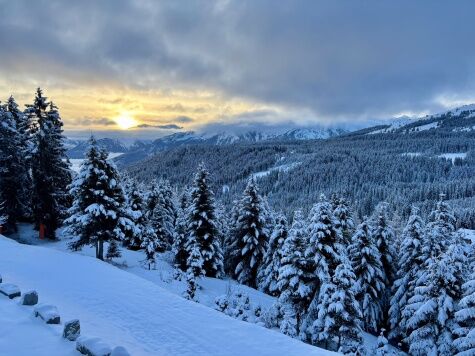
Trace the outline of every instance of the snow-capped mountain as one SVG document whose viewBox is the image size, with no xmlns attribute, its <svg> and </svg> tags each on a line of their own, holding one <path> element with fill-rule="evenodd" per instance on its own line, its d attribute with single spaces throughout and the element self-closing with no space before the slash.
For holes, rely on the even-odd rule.
<svg viewBox="0 0 475 356">
<path fill-rule="evenodd" d="M 418 118 L 411 118 L 405 117 L 399 118 L 385 125 L 381 125 L 368 128 L 356 132 L 353 134 L 375 134 L 398 133 L 408 134 L 431 130 L 444 130 L 452 132 L 471 131 L 475 131 L 475 104 L 467 105 L 443 112 Z"/>
<path fill-rule="evenodd" d="M 78 159 L 83 158 L 86 151 L 88 147 L 88 140 L 67 140 L 68 157 L 74 159 Z M 98 145 L 105 148 L 109 152 L 120 153 L 124 153 L 130 151 L 120 140 L 108 138 L 102 138 L 97 140 Z"/>
<path fill-rule="evenodd" d="M 144 141 L 138 140 L 132 145 L 128 146 L 118 139 L 104 138 L 98 140 L 99 145 L 105 147 L 109 152 L 124 153 L 120 159 L 121 163 L 131 163 L 145 158 L 158 152 L 181 146 L 198 144 L 203 145 L 220 145 L 241 144 L 245 143 L 250 144 L 265 141 L 273 140 L 280 141 L 325 139 L 336 136 L 349 132 L 343 129 L 333 128 L 300 128 L 281 132 L 270 132 L 254 130 L 242 133 L 220 132 L 208 132 L 202 133 L 190 131 L 186 132 L 177 132 L 157 139 L 152 141 Z M 67 139 L 68 156 L 71 158 L 83 158 L 87 145 L 87 140 L 75 140 Z"/>
</svg>

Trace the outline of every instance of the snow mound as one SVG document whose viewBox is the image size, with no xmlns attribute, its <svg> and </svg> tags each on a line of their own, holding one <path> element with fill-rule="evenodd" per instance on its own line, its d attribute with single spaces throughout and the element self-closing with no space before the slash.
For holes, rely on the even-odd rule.
<svg viewBox="0 0 475 356">
<path fill-rule="evenodd" d="M 181 298 L 147 280 L 90 257 L 37 246 L 24 245 L 0 236 L 0 269 L 6 279 L 15 281 L 27 288 L 33 288 L 41 294 L 43 300 L 60 307 L 64 319 L 68 320 L 76 318 L 81 319 L 81 328 L 85 334 L 100 338 L 111 345 L 122 345 L 133 355 L 270 355 L 329 355 L 333 353 L 308 345 L 279 333 L 257 325 L 236 320 L 210 308 Z M 0 346 L 7 345 L 12 354 L 19 354 L 23 346 L 21 342 L 17 345 L 0 340 Z M 4 320 L 4 315 L 0 315 L 0 336 L 8 327 L 8 321 Z"/>
</svg>

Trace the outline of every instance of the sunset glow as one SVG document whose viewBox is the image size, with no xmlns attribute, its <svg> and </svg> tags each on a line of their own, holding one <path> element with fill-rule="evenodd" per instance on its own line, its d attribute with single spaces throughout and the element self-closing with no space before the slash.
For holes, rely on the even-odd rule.
<svg viewBox="0 0 475 356">
<path fill-rule="evenodd" d="M 120 129 L 125 130 L 129 129 L 135 126 L 137 126 L 137 122 L 131 115 L 127 113 L 123 113 L 113 121 L 116 121 Z"/>
</svg>

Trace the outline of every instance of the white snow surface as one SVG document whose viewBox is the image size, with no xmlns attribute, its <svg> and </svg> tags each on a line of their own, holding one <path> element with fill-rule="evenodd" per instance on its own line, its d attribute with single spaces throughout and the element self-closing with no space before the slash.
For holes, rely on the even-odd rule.
<svg viewBox="0 0 475 356">
<path fill-rule="evenodd" d="M 439 158 L 443 158 L 446 159 L 451 160 L 453 164 L 455 163 L 455 159 L 459 158 L 461 159 L 465 159 L 467 155 L 467 153 L 446 153 L 438 156 Z"/>
<path fill-rule="evenodd" d="M 133 355 L 329 355 L 333 353 L 303 343 L 279 333 L 254 324 L 236 320 L 206 306 L 212 304 L 217 295 L 225 294 L 233 282 L 207 278 L 199 282 L 202 288 L 197 295 L 203 305 L 186 300 L 177 295 L 183 292 L 184 283 L 171 280 L 171 268 L 166 261 L 161 260 L 156 270 L 148 271 L 139 266 L 143 256 L 142 252 L 123 251 L 128 267 L 122 266 L 125 270 L 88 256 L 92 251 L 88 248 L 82 254 L 63 251 L 67 242 L 49 243 L 41 242 L 44 246 L 29 246 L 0 236 L 0 270 L 5 282 L 15 283 L 23 290 L 37 289 L 41 301 L 58 307 L 62 321 L 78 318 L 81 323 L 81 334 L 88 337 L 98 337 L 111 346 L 123 346 Z M 63 341 L 60 336 L 61 327 L 40 323 L 32 317 L 32 308 L 19 306 L 17 302 L 0 295 L 2 310 L 0 314 L 0 350 L 9 354 L 62 355 L 77 355 L 73 342 Z M 253 302 L 263 305 L 270 304 L 273 298 L 255 291 L 249 294 Z M 21 239 L 39 243 L 35 236 L 31 233 Z M 247 292 L 254 291 L 249 288 L 239 287 Z M 161 287 L 166 284 L 170 290 Z"/>
</svg>

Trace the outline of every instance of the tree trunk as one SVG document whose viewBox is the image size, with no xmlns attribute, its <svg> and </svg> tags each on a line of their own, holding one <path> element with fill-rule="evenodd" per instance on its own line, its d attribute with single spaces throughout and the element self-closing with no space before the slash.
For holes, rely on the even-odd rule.
<svg viewBox="0 0 475 356">
<path fill-rule="evenodd" d="M 95 246 L 96 258 L 99 258 L 99 243 L 96 239 Z"/>
<path fill-rule="evenodd" d="M 103 247 L 104 243 L 101 239 L 99 242 L 99 249 L 98 254 L 99 254 L 98 258 L 101 260 L 104 260 L 103 253 Z"/>
</svg>

